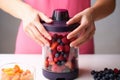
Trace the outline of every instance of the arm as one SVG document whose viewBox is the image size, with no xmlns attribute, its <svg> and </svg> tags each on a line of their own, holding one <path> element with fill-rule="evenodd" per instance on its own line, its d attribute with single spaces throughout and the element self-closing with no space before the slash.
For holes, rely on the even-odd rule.
<svg viewBox="0 0 120 80">
<path fill-rule="evenodd" d="M 115 0 L 96 0 L 96 3 L 90 8 L 93 8 L 93 15 L 92 15 L 94 20 L 98 20 L 103 18 L 107 16 L 113 12 L 115 8 Z"/>
<path fill-rule="evenodd" d="M 0 9 L 1 9 L 6 12 L 17 18 L 22 19 L 24 11 L 25 12 L 28 12 L 26 10 L 31 8 L 31 7 L 23 2 L 21 1 L 23 0 L 10 0 L 12 1 L 6 0 L 0 0 Z M 28 13 L 26 13 L 26 14 L 27 14 Z"/>
<path fill-rule="evenodd" d="M 41 12 L 40 12 L 37 10 L 36 10 L 29 5 L 25 3 L 21 0 L 0 0 L 0 9 L 1 9 L 6 12 L 17 18 L 22 20 L 23 22 L 23 29 L 28 36 L 29 36 L 39 44 L 42 46 L 46 44 L 49 45 L 49 42 L 44 38 L 51 39 L 51 37 L 49 33 L 45 30 L 43 26 L 40 22 L 41 19 L 47 23 L 51 23 L 53 21 L 45 15 Z"/>
<path fill-rule="evenodd" d="M 99 20 L 107 16 L 113 12 L 115 8 L 115 0 L 96 0 L 95 4 L 91 7 L 86 9 L 81 12 L 80 12 L 77 14 L 67 22 L 68 25 L 78 22 L 76 23 L 80 23 L 80 24 L 75 30 L 70 33 L 69 34 L 67 37 L 69 39 L 75 37 L 79 35 L 80 36 L 69 45 L 73 47 L 78 47 L 85 42 L 92 38 L 95 32 L 95 26 L 94 22 L 97 20 Z"/>
</svg>

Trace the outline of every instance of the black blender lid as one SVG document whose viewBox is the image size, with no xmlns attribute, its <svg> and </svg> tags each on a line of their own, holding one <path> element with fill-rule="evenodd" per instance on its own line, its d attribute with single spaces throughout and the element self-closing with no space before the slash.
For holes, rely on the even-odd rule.
<svg viewBox="0 0 120 80">
<path fill-rule="evenodd" d="M 43 23 L 43 25 L 47 31 L 58 32 L 68 32 L 73 30 L 79 26 L 79 23 L 76 23 L 68 26 L 67 24 L 66 26 L 66 23 L 69 19 L 69 15 L 67 10 L 65 9 L 55 9 L 53 13 L 52 19 L 54 20 L 53 23 L 47 24 L 49 23 Z"/>
</svg>

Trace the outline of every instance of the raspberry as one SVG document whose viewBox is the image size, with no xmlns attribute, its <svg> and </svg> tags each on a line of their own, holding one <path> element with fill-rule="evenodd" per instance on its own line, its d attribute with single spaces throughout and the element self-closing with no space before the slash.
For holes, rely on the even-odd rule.
<svg viewBox="0 0 120 80">
<path fill-rule="evenodd" d="M 64 49 L 65 48 L 61 45 L 58 45 L 57 47 L 57 51 L 62 52 Z"/>
<path fill-rule="evenodd" d="M 57 58 L 61 61 L 65 59 L 62 55 L 61 55 Z"/>
<path fill-rule="evenodd" d="M 120 71 L 116 68 L 114 68 L 114 73 L 118 74 L 117 73 Z"/>
<path fill-rule="evenodd" d="M 63 37 L 62 40 L 63 43 L 65 44 L 69 44 L 70 42 L 69 38 L 68 40 L 67 37 Z"/>
<path fill-rule="evenodd" d="M 58 35 L 58 38 L 62 39 L 63 37 L 63 35 Z"/>
<path fill-rule="evenodd" d="M 57 34 L 53 34 L 52 39 L 56 39 L 57 41 L 58 35 Z"/>
<path fill-rule="evenodd" d="M 69 53 L 70 51 L 70 46 L 69 45 L 65 45 L 64 48 L 65 53 Z"/>
</svg>

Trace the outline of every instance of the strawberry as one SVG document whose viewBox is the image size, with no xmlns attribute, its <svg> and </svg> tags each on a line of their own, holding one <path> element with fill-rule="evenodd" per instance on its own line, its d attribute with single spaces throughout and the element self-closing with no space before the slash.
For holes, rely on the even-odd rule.
<svg viewBox="0 0 120 80">
<path fill-rule="evenodd" d="M 45 67 L 48 67 L 49 65 L 48 56 L 45 61 Z"/>
<path fill-rule="evenodd" d="M 57 48 L 58 44 L 58 42 L 53 42 L 51 45 L 51 50 L 55 50 Z"/>
<path fill-rule="evenodd" d="M 55 57 L 55 55 L 57 52 L 57 50 L 55 48 L 53 51 L 52 49 L 52 53 L 51 51 L 53 57 Z"/>
</svg>

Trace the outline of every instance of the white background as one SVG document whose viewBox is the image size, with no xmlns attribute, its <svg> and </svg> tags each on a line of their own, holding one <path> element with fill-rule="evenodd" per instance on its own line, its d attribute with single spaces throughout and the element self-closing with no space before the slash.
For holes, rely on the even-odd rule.
<svg viewBox="0 0 120 80">
<path fill-rule="evenodd" d="M 120 9 L 119 3 L 120 5 L 120 0 L 116 0 L 116 9 L 113 14 L 112 14 L 108 17 L 102 20 L 96 22 L 96 26 L 95 43 L 95 52 L 98 53 L 102 53 L 100 54 L 105 53 L 103 54 L 108 53 L 108 54 L 115 53 L 120 53 L 120 12 L 119 7 Z M 17 19 L 11 16 L 0 10 L 0 53 L 13 53 L 14 51 L 15 45 L 15 41 L 17 33 L 18 26 L 20 21 Z M 97 0 L 92 0 L 92 5 L 95 1 Z"/>
</svg>

